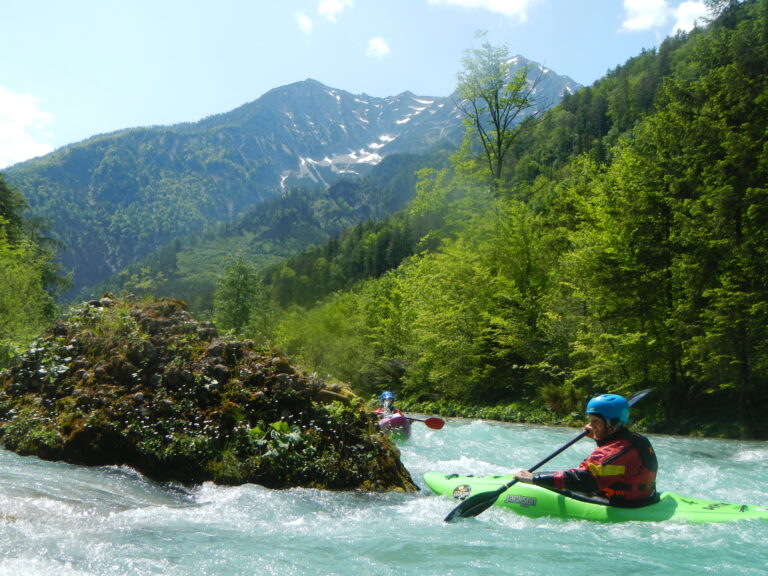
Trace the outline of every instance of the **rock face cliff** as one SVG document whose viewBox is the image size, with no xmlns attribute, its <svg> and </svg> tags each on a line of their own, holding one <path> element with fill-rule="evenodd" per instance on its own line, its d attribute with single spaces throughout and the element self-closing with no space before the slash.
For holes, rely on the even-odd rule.
<svg viewBox="0 0 768 576">
<path fill-rule="evenodd" d="M 59 321 L 24 354 L 16 366 L 0 373 L 0 444 L 14 452 L 85 465 L 127 465 L 156 480 L 192 484 L 208 481 L 224 484 L 256 483 L 275 488 L 303 486 L 326 489 L 417 490 L 390 439 L 378 432 L 375 418 L 356 400 L 295 368 L 280 352 L 255 349 L 252 342 L 220 338 L 213 324 L 195 321 L 179 300 L 155 300 L 140 304 L 128 300 L 105 297 L 76 309 Z"/>
</svg>

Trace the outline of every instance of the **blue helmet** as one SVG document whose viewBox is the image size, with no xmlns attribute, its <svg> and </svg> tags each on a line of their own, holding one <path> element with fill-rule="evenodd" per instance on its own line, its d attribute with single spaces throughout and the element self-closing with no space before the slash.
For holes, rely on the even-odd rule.
<svg viewBox="0 0 768 576">
<path fill-rule="evenodd" d="M 599 415 L 604 419 L 607 425 L 617 428 L 627 425 L 629 420 L 629 413 L 630 409 L 629 404 L 625 398 L 619 395 L 613 394 L 603 394 L 590 399 L 585 412 L 589 415 Z"/>
<path fill-rule="evenodd" d="M 380 399 L 383 401 L 387 400 L 391 400 L 394 401 L 394 396 L 392 392 L 386 391 L 381 394 Z"/>
</svg>

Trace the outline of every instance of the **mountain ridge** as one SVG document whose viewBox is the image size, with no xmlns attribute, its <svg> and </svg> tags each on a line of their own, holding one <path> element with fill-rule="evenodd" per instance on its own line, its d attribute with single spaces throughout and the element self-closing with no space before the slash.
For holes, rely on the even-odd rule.
<svg viewBox="0 0 768 576">
<path fill-rule="evenodd" d="M 407 92 L 384 98 L 357 95 L 308 79 L 272 89 L 254 101 L 201 120 L 167 126 L 131 128 L 100 135 L 61 148 L 45 156 L 14 165 L 5 171 L 9 183 L 26 195 L 33 216 L 48 219 L 54 236 L 67 248 L 60 254 L 63 268 L 72 272 L 75 290 L 95 285 L 174 239 L 235 218 L 238 214 L 295 186 L 328 186 L 341 179 L 362 177 L 385 156 L 396 153 L 422 153 L 437 145 L 457 145 L 462 135 L 461 119 L 452 97 L 426 97 Z M 542 66 L 516 56 L 514 66 L 529 65 L 533 74 Z M 541 89 L 560 90 L 554 76 L 541 83 Z"/>
</svg>

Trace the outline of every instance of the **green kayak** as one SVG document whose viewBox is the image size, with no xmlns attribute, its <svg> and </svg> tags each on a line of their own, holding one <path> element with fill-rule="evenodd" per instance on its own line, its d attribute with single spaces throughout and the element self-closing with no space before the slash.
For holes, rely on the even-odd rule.
<svg viewBox="0 0 768 576">
<path fill-rule="evenodd" d="M 677 520 L 691 522 L 719 522 L 757 518 L 768 519 L 768 506 L 742 505 L 682 496 L 671 492 L 662 492 L 658 503 L 638 508 L 623 508 L 608 506 L 529 484 L 516 483 L 498 497 L 494 505 L 508 508 L 519 514 L 534 518 L 543 517 L 554 517 L 564 519 L 579 519 L 606 522 Z M 480 476 L 434 473 L 426 473 L 423 480 L 435 494 L 450 496 L 461 501 L 472 495 L 496 490 L 513 479 L 514 475 Z"/>
</svg>

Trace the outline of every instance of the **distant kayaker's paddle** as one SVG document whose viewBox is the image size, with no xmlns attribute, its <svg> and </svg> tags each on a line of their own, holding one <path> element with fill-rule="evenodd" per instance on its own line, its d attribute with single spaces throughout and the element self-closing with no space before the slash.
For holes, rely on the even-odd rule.
<svg viewBox="0 0 768 576">
<path fill-rule="evenodd" d="M 491 507 L 496 501 L 505 491 L 518 482 L 517 479 L 513 479 L 496 490 L 482 493 L 472 496 L 465 500 L 457 506 L 445 517 L 444 521 L 448 522 L 452 522 L 462 518 L 474 517 Z M 584 430 L 577 436 L 536 464 L 527 470 L 533 472 L 587 435 L 588 431 Z M 627 400 L 630 407 L 650 393 L 653 389 L 645 389 L 630 396 Z"/>
<path fill-rule="evenodd" d="M 442 429 L 445 424 L 445 422 L 442 418 L 432 417 L 425 419 L 421 419 L 410 417 L 406 418 L 411 421 L 415 421 L 425 423 L 427 427 L 433 429 L 438 430 Z"/>
</svg>

